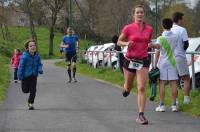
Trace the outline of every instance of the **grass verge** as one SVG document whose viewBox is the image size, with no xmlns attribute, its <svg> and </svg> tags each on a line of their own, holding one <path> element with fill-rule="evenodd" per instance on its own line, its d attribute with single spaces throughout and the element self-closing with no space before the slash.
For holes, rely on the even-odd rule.
<svg viewBox="0 0 200 132">
<path fill-rule="evenodd" d="M 5 98 L 6 92 L 7 86 L 8 88 L 10 78 L 10 74 L 8 66 L 9 64 L 7 63 L 9 59 L 7 57 L 1 56 L 0 57 L 0 67 L 1 65 L 0 70 L 0 102 L 2 102 Z"/>
</svg>

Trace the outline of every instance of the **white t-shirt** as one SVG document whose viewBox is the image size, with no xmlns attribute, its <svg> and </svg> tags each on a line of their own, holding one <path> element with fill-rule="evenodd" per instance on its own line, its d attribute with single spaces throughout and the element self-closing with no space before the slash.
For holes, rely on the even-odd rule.
<svg viewBox="0 0 200 132">
<path fill-rule="evenodd" d="M 157 40 L 156 44 L 159 44 L 161 46 L 160 51 L 160 56 L 157 67 L 161 69 L 164 68 L 171 68 L 175 69 L 170 62 L 167 54 L 165 50 L 162 46 L 160 40 L 160 38 L 161 36 L 157 38 Z M 174 55 L 175 50 L 177 46 L 178 36 L 171 31 L 165 31 L 162 33 L 162 37 L 163 35 L 167 40 L 170 45 L 171 50 Z"/>
<path fill-rule="evenodd" d="M 186 54 L 184 48 L 184 41 L 187 41 L 188 39 L 188 35 L 186 29 L 178 25 L 174 24 L 173 23 L 173 27 L 171 29 L 172 32 L 178 35 L 178 44 L 175 51 L 175 57 L 179 57 L 186 58 Z"/>
</svg>

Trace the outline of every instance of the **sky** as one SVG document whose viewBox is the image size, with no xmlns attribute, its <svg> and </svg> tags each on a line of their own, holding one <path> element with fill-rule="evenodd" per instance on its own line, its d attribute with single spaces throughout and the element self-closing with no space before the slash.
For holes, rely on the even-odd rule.
<svg viewBox="0 0 200 132">
<path fill-rule="evenodd" d="M 197 5 L 198 1 L 200 1 L 200 0 L 183 0 L 179 0 L 179 2 L 183 2 L 186 3 L 186 4 L 189 8 L 194 9 L 195 6 Z M 151 9 L 155 8 L 155 4 L 153 3 L 152 2 L 150 6 L 151 8 Z M 178 3 L 178 0 L 177 1 Z"/>
</svg>

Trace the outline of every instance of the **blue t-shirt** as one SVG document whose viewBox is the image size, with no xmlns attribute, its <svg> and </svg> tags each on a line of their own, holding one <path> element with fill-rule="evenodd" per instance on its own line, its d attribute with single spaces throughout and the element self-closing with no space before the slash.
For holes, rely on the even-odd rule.
<svg viewBox="0 0 200 132">
<path fill-rule="evenodd" d="M 65 48 L 65 51 L 68 52 L 76 52 L 76 42 L 78 41 L 78 37 L 73 35 L 71 36 L 66 35 L 64 36 L 63 37 L 63 44 L 69 45 L 68 46 L 68 48 Z"/>
</svg>

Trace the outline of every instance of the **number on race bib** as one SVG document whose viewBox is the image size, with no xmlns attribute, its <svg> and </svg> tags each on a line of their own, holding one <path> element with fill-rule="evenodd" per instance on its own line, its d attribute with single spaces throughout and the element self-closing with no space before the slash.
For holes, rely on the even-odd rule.
<svg viewBox="0 0 200 132">
<path fill-rule="evenodd" d="M 130 61 L 128 68 L 133 69 L 140 70 L 143 66 L 143 64 L 139 62 L 135 61 Z"/>
</svg>

